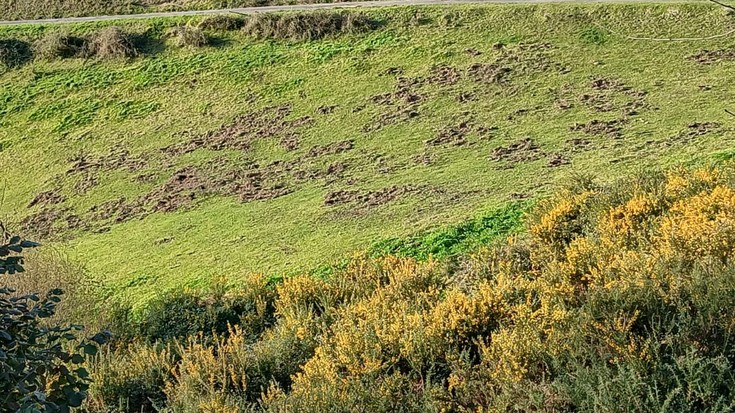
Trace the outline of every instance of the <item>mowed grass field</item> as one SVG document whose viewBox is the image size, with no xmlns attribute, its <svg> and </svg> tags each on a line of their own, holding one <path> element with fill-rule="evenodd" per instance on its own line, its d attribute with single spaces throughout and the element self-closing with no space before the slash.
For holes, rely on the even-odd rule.
<svg viewBox="0 0 735 413">
<path fill-rule="evenodd" d="M 162 36 L 169 27 L 198 21 L 171 19 L 115 23 L 149 39 L 137 58 L 107 61 L 91 59 L 34 60 L 0 74 L 0 169 L 4 178 L 0 218 L 81 263 L 107 294 L 139 304 L 166 289 L 232 283 L 251 272 L 294 273 L 337 262 L 386 239 L 403 238 L 434 229 L 451 227 L 538 198 L 576 176 L 591 174 L 606 182 L 646 168 L 717 161 L 733 156 L 733 117 L 725 111 L 735 108 L 735 90 L 730 85 L 735 69 L 735 51 L 731 37 L 692 41 L 634 41 L 618 35 L 672 38 L 709 36 L 734 29 L 735 17 L 706 4 L 624 5 L 513 5 L 378 9 L 365 12 L 376 24 L 374 30 L 311 41 L 260 40 L 237 31 L 208 32 L 213 45 L 201 48 L 175 47 Z M 57 28 L 29 26 L 1 29 L 0 38 L 36 39 Z M 69 31 L 84 35 L 103 25 L 68 26 Z"/>
</svg>

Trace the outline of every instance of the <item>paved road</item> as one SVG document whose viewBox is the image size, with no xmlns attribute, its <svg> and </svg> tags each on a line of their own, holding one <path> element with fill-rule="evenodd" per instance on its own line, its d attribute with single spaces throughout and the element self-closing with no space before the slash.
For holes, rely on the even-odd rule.
<svg viewBox="0 0 735 413">
<path fill-rule="evenodd" d="M 0 25 L 43 24 L 51 24 L 100 21 L 126 19 L 143 19 L 159 17 L 193 16 L 231 13 L 246 14 L 251 14 L 284 11 L 302 11 L 323 9 L 381 7 L 415 5 L 442 5 L 512 3 L 519 4 L 546 3 L 579 3 L 579 0 L 382 0 L 378 1 L 362 1 L 335 3 L 302 4 L 292 5 L 237 8 L 205 10 L 150 13 L 126 15 L 79 17 L 14 21 L 0 21 Z M 650 2 L 654 0 L 582 0 L 586 3 L 610 3 L 633 2 Z"/>
</svg>

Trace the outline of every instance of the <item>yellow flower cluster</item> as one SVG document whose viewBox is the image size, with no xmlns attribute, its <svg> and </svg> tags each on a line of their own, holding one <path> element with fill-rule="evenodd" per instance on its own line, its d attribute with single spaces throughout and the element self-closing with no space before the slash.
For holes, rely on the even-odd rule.
<svg viewBox="0 0 735 413">
<path fill-rule="evenodd" d="M 498 411 L 499 392 L 536 387 L 548 392 L 541 382 L 554 374 L 552 360 L 559 365 L 572 358 L 587 360 L 594 355 L 611 364 L 647 365 L 654 362 L 656 349 L 667 344 L 650 336 L 650 316 L 645 309 L 651 302 L 675 305 L 693 289 L 696 281 L 690 268 L 723 265 L 735 256 L 735 187 L 727 173 L 706 169 L 695 171 L 674 170 L 656 182 L 566 193 L 541 205 L 527 236 L 511 237 L 506 243 L 465 258 L 460 270 L 448 270 L 438 262 L 391 257 L 373 259 L 357 256 L 347 268 L 325 279 L 299 275 L 285 280 L 275 291 L 276 324 L 260 336 L 257 343 L 247 343 L 238 329 L 212 343 L 195 340 L 180 350 L 182 357 L 165 391 L 172 406 L 197 406 L 197 411 L 220 412 L 237 410 L 244 402 L 257 403 L 273 411 L 349 411 L 349 406 L 358 406 L 365 411 L 390 411 L 409 404 L 420 411 L 430 399 L 432 411 Z M 728 334 L 735 334 L 735 322 L 722 323 Z M 562 404 L 561 398 L 551 393 L 546 397 Z"/>
</svg>

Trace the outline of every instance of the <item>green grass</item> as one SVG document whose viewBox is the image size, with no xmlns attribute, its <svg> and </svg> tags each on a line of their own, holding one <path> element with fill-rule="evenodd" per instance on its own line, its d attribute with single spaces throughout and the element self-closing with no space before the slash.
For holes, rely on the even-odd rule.
<svg viewBox="0 0 735 413">
<path fill-rule="evenodd" d="M 227 8 L 264 6 L 312 3 L 332 3 L 337 1 L 327 0 L 308 0 L 304 1 L 292 0 L 182 0 L 174 2 L 166 0 L 144 0 L 140 1 L 126 0 L 0 0 L 0 20 L 11 20 L 34 19 L 68 17 L 130 14 L 175 11 L 220 9 Z M 340 0 L 344 1 L 355 1 L 353 0 Z"/>
<path fill-rule="evenodd" d="M 520 197 L 536 199 L 575 175 L 592 174 L 608 181 L 645 168 L 730 158 L 733 144 L 732 118 L 723 111 L 735 100 L 735 91 L 729 84 L 735 70 L 733 60 L 702 66 L 688 57 L 704 49 L 715 50 L 734 46 L 729 38 L 692 42 L 627 41 L 598 27 L 636 35 L 686 37 L 725 32 L 733 26 L 733 18 L 708 5 L 509 5 L 386 9 L 367 12 L 383 26 L 372 32 L 297 43 L 256 40 L 236 32 L 215 34 L 218 46 L 195 49 L 174 47 L 155 37 L 183 19 L 124 23 L 127 30 L 154 37 L 140 58 L 116 61 L 74 59 L 51 61 L 38 60 L 0 75 L 0 169 L 4 174 L 0 218 L 15 224 L 44 207 L 27 207 L 39 192 L 55 189 L 67 199 L 59 206 L 80 217 L 89 227 L 66 230 L 62 220 L 51 244 L 86 266 L 90 276 L 102 282 L 108 294 L 141 303 L 162 290 L 183 286 L 202 287 L 223 274 L 233 280 L 250 271 L 278 274 L 305 271 L 349 257 L 354 250 L 367 250 L 375 244 L 410 255 L 421 234 L 435 234 L 489 215 Z M 278 198 L 244 202 L 214 189 L 174 212 L 156 212 L 123 222 L 92 219 L 91 208 L 124 197 L 129 202 L 154 191 L 179 170 L 191 165 L 216 173 L 261 169 L 275 160 L 293 161 L 304 175 L 284 171 L 265 178 L 264 185 L 284 184 L 291 192 Z M 248 151 L 201 149 L 179 156 L 168 157 L 161 149 L 215 131 L 242 115 L 287 103 L 292 108 L 285 121 L 311 116 L 313 123 L 290 130 L 300 135 L 296 151 L 282 148 L 279 135 L 256 140 Z M 370 97 L 395 91 L 398 76 L 385 73 L 398 66 L 406 78 L 427 78 L 438 64 L 456 68 L 462 76 L 454 85 L 427 83 L 412 88 L 423 97 L 416 116 L 366 133 L 364 128 L 392 107 L 371 103 Z M 619 137 L 570 130 L 576 124 L 620 119 L 633 91 L 595 91 L 593 79 L 617 79 L 634 90 L 645 90 L 644 105 L 622 125 Z M 115 166 L 96 173 L 97 184 L 81 194 L 76 188 L 85 176 L 67 173 L 77 154 L 100 160 L 124 149 L 145 160 L 137 171 Z M 393 187 L 414 188 L 379 205 L 324 205 L 328 194 L 337 191 L 377 192 Z M 505 147 L 529 136 L 542 152 L 513 164 L 492 158 L 498 147 Z M 470 65 L 499 62 L 513 69 L 505 84 L 476 82 L 468 72 Z M 474 126 L 464 145 L 430 145 L 425 143 L 467 119 Z M 0 29 L 0 37 L 34 40 L 50 29 L 35 26 Z M 353 140 L 352 150 L 310 157 L 311 147 Z M 721 124 L 706 133 L 674 139 L 696 122 Z M 584 96 L 600 94 L 613 110 L 598 113 Z M 72 26 L 70 31 L 84 35 L 110 23 Z M 323 172 L 337 163 L 345 166 L 342 175 L 327 179 Z M 555 154 L 571 163 L 552 168 L 546 166 Z M 589 147 L 573 149 L 569 139 L 589 140 Z M 529 50 L 522 44 L 550 44 L 548 48 Z M 319 107 L 336 105 L 332 113 L 321 113 Z M 481 223 L 491 234 L 497 224 Z M 459 103 L 460 94 L 475 98 Z M 573 107 L 560 109 L 561 99 Z"/>
</svg>

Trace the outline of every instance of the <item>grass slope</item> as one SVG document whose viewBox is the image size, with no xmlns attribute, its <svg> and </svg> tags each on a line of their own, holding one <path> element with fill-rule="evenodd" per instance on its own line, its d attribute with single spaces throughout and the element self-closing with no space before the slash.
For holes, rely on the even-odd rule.
<svg viewBox="0 0 735 413">
<path fill-rule="evenodd" d="M 258 40 L 238 32 L 212 33 L 214 46 L 200 49 L 176 48 L 155 40 L 180 19 L 125 23 L 125 29 L 151 37 L 141 57 L 126 61 L 38 60 L 0 75 L 0 167 L 6 180 L 0 216 L 44 238 L 87 265 L 88 272 L 114 295 L 141 302 L 159 291 L 177 286 L 202 286 L 225 273 L 231 281 L 252 270 L 273 273 L 298 271 L 329 263 L 382 240 L 408 237 L 492 214 L 518 199 L 542 196 L 560 180 L 587 173 L 609 180 L 642 168 L 729 158 L 733 150 L 732 118 L 724 112 L 735 93 L 729 85 L 735 66 L 729 38 L 692 42 L 630 41 L 604 31 L 667 37 L 701 36 L 728 31 L 735 20 L 714 7 L 683 5 L 571 5 L 402 8 L 367 12 L 382 25 L 372 32 L 305 42 Z M 0 38 L 37 38 L 50 28 L 3 28 Z M 372 248 L 409 251 L 411 246 L 388 241 Z M 77 34 L 92 32 L 102 24 L 70 27 Z"/>
<path fill-rule="evenodd" d="M 332 3 L 337 2 L 332 0 L 308 0 L 304 1 L 292 0 L 179 0 L 175 1 L 163 0 L 145 0 L 141 1 L 127 0 L 12 0 L 0 0 L 0 20 L 17 20 L 68 17 L 148 13 L 174 11 L 219 9 L 228 8 L 317 3 Z"/>
</svg>

